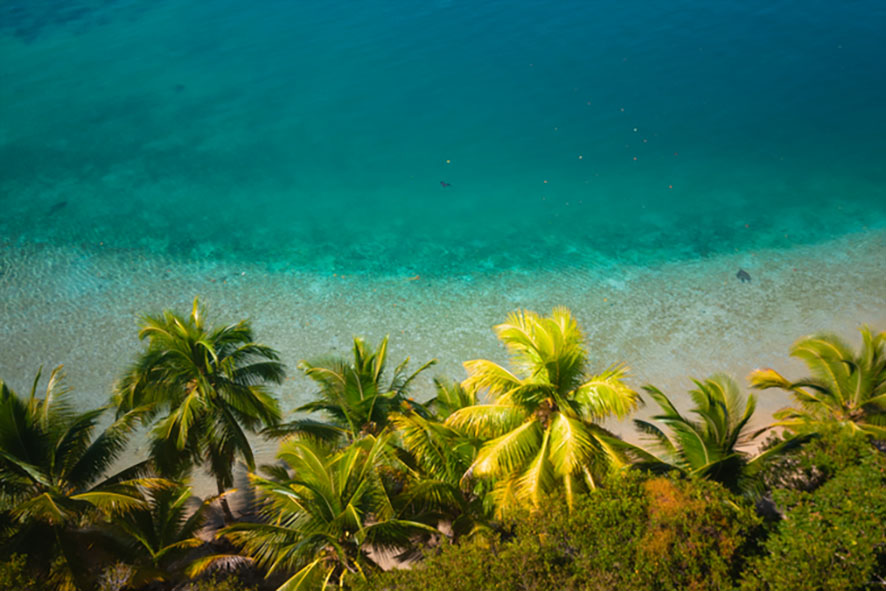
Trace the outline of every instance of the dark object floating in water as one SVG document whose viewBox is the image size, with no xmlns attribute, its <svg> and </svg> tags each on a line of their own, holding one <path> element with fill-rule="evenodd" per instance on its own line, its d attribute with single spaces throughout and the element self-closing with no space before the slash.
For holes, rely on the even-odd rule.
<svg viewBox="0 0 886 591">
<path fill-rule="evenodd" d="M 737 278 L 743 283 L 747 282 L 751 282 L 751 278 L 750 274 L 746 271 L 740 268 L 736 275 Z"/>
<path fill-rule="evenodd" d="M 183 92 L 186 88 L 184 84 L 178 83 L 180 84 L 176 84 L 174 88 L 177 93 L 179 93 Z"/>
<path fill-rule="evenodd" d="M 452 186 L 451 184 L 444 181 L 440 181 L 441 187 L 444 188 L 450 187 Z"/>
<path fill-rule="evenodd" d="M 47 215 L 52 215 L 67 206 L 67 201 L 61 201 L 56 203 L 48 210 Z"/>
</svg>

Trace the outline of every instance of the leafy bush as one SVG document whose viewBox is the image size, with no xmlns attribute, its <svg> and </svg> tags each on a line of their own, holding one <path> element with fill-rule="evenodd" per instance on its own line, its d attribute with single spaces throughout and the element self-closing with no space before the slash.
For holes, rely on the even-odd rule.
<svg viewBox="0 0 886 591">
<path fill-rule="evenodd" d="M 373 578 L 366 589 L 449 591 L 565 590 L 578 591 L 629 589 L 694 590 L 731 588 L 743 565 L 743 556 L 753 550 L 760 523 L 752 510 L 718 484 L 705 481 L 650 478 L 630 472 L 612 480 L 608 488 L 595 490 L 578 498 L 571 515 L 560 498 L 550 498 L 540 509 L 515 522 L 509 535 L 487 546 L 477 541 L 443 548 L 409 571 L 394 571 Z"/>
<path fill-rule="evenodd" d="M 241 580 L 241 578 L 234 575 L 223 576 L 219 575 L 213 575 L 187 584 L 181 589 L 184 591 L 256 591 L 257 587 L 248 585 Z"/>
<path fill-rule="evenodd" d="M 850 431 L 837 425 L 813 433 L 814 438 L 801 447 L 792 450 L 788 453 L 774 459 L 766 465 L 761 474 L 766 490 L 783 489 L 800 490 L 810 492 L 821 486 L 843 469 L 860 464 L 873 448 L 868 437 L 862 433 Z M 772 448 L 782 443 L 782 436 L 772 436 L 765 444 L 765 448 Z"/>
<path fill-rule="evenodd" d="M 12 554 L 8 559 L 0 563 L 0 589 L 4 589 L 26 591 L 36 591 L 39 587 L 38 583 L 28 571 L 26 563 L 26 557 L 20 554 Z"/>
<path fill-rule="evenodd" d="M 883 588 L 886 577 L 886 457 L 870 448 L 859 464 L 846 468 L 813 492 L 782 490 L 775 492 L 775 501 L 786 510 L 784 519 L 765 543 L 766 554 L 752 562 L 742 586 L 743 591 L 835 591 Z"/>
</svg>

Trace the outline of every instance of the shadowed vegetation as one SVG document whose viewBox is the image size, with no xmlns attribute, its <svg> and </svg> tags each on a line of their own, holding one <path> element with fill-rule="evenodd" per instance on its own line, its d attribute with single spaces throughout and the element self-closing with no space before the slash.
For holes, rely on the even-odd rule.
<svg viewBox="0 0 886 591">
<path fill-rule="evenodd" d="M 749 433 L 748 426 L 756 407 L 754 395 L 744 397 L 733 379 L 723 375 L 716 375 L 703 381 L 694 380 L 697 387 L 688 393 L 695 404 L 691 411 L 698 419 L 693 420 L 680 413 L 668 397 L 655 387 L 646 385 L 645 390 L 661 409 L 661 413 L 651 418 L 669 427 L 670 436 L 652 422 L 635 418 L 634 423 L 638 430 L 652 438 L 660 455 L 655 455 L 637 446 L 630 447 L 640 458 L 640 467 L 660 472 L 679 470 L 687 475 L 707 478 L 721 483 L 734 492 L 756 489 L 752 473 L 760 465 L 788 449 L 801 444 L 806 438 L 788 439 L 770 447 L 764 452 L 753 456 L 739 448 L 749 446 L 760 433 Z"/>
<path fill-rule="evenodd" d="M 436 531 L 424 524 L 400 518 L 382 482 L 378 469 L 387 462 L 388 438 L 368 435 L 344 449 L 335 451 L 323 444 L 296 438 L 283 443 L 278 456 L 284 465 L 268 468 L 272 479 L 252 475 L 251 480 L 261 499 L 261 522 L 233 524 L 221 532 L 245 550 L 272 574 L 282 571 L 288 578 L 280 588 L 290 591 L 341 587 L 366 577 L 369 572 L 379 568 L 370 553 L 398 552 L 410 545 L 412 535 Z"/>
<path fill-rule="evenodd" d="M 3 529 L 0 538 L 0 555 L 7 557 L 14 553 L 24 554 L 31 565 L 40 572 L 45 584 L 58 589 L 91 589 L 94 582 L 87 558 L 93 553 L 113 553 L 114 543 L 101 528 L 89 528 L 105 519 L 145 505 L 139 486 L 152 484 L 149 479 L 139 478 L 147 468 L 144 462 L 111 476 L 106 473 L 123 450 L 136 418 L 134 412 L 124 413 L 110 425 L 96 434 L 97 427 L 105 408 L 79 413 L 70 404 L 70 390 L 64 386 L 64 375 L 60 366 L 51 373 L 41 398 L 37 395 L 41 374 L 36 375 L 29 394 L 23 397 L 18 395 L 0 379 L 0 523 Z"/>
</svg>

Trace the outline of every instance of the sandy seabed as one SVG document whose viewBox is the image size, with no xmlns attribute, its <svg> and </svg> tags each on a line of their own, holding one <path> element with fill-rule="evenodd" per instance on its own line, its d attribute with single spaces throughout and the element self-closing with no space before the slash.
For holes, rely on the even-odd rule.
<svg viewBox="0 0 886 591">
<path fill-rule="evenodd" d="M 278 350 L 291 375 L 277 393 L 288 411 L 310 398 L 315 389 L 295 368 L 299 360 L 333 352 L 348 354 L 352 336 L 361 335 L 374 342 L 389 333 L 391 362 L 397 363 L 408 354 L 417 364 L 436 357 L 439 363 L 416 384 L 416 398 L 430 397 L 432 375 L 464 378 L 461 362 L 481 356 L 505 363 L 506 355 L 490 328 L 519 307 L 547 313 L 554 305 L 570 306 L 585 331 L 594 370 L 622 360 L 630 365 L 632 386 L 653 383 L 686 407 L 691 378 L 724 371 L 742 380 L 755 367 L 772 366 L 792 377 L 803 375 L 804 366 L 787 355 L 791 344 L 797 337 L 820 331 L 833 331 L 857 347 L 860 324 L 886 330 L 886 232 L 878 229 L 811 246 L 737 254 L 655 267 L 617 267 L 601 271 L 501 272 L 451 278 L 350 276 L 270 272 L 263 267 L 211 262 L 185 263 L 112 250 L 0 245 L 0 376 L 21 393 L 26 392 L 37 368 L 64 364 L 76 398 L 84 408 L 106 402 L 114 380 L 139 351 L 137 316 L 170 307 L 185 313 L 196 294 L 207 303 L 211 322 L 224 323 L 251 318 L 258 340 Z M 774 411 L 790 401 L 783 392 L 760 392 L 756 425 L 764 425 Z M 273 442 L 255 441 L 259 461 L 271 461 L 276 446 Z M 635 439 L 629 420 L 609 426 L 627 438 Z M 743 284 L 735 277 L 739 267 L 749 271 L 753 281 Z M 135 443 L 126 461 L 141 454 L 142 446 Z M 654 413 L 652 406 L 639 410 L 638 417 Z"/>
</svg>

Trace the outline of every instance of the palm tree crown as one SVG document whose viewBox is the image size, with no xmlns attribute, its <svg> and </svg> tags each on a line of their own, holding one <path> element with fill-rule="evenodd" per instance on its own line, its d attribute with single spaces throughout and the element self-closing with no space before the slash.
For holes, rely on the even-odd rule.
<svg viewBox="0 0 886 591">
<path fill-rule="evenodd" d="M 399 519 L 378 471 L 384 463 L 389 444 L 386 436 L 378 438 L 368 435 L 339 451 L 313 439 L 293 437 L 282 443 L 278 456 L 287 466 L 269 468 L 271 479 L 251 474 L 250 479 L 263 502 L 262 523 L 239 523 L 228 527 L 221 533 L 244 547 L 245 552 L 267 568 L 270 573 L 286 573 L 290 575 L 280 590 L 295 591 L 346 587 L 350 581 L 365 579 L 368 570 L 377 568 L 370 556 L 370 551 L 401 550 L 408 547 L 416 533 L 437 532 L 425 524 Z"/>
<path fill-rule="evenodd" d="M 135 567 L 128 580 L 129 586 L 138 587 L 154 581 L 167 581 L 183 576 L 183 567 L 191 551 L 205 544 L 196 534 L 204 526 L 212 503 L 218 497 L 210 497 L 201 501 L 194 497 L 191 487 L 181 483 L 167 482 L 146 490 L 146 505 L 129 511 L 114 519 L 112 524 L 130 563 Z"/>
<path fill-rule="evenodd" d="M 180 474 L 186 465 L 207 463 L 221 493 L 233 483 L 233 461 L 238 457 L 254 470 L 253 452 L 244 430 L 253 431 L 278 422 L 280 415 L 277 401 L 266 389 L 266 384 L 280 384 L 284 377 L 284 368 L 273 349 L 255 342 L 248 322 L 210 328 L 206 325 L 203 311 L 195 298 L 190 316 L 185 319 L 169 309 L 157 317 L 144 316 L 139 337 L 148 341 L 147 347 L 117 387 L 115 401 L 120 413 L 141 407 L 146 421 L 165 411 L 152 430 L 152 457 L 163 474 Z M 230 519 L 230 512 L 223 498 L 222 505 Z"/>
<path fill-rule="evenodd" d="M 717 374 L 703 381 L 693 380 L 697 387 L 689 393 L 695 405 L 691 411 L 699 420 L 693 420 L 681 414 L 667 396 L 651 385 L 643 387 L 661 409 L 661 413 L 651 418 L 668 426 L 671 432 L 670 437 L 653 422 L 637 419 L 633 420 L 638 429 L 653 438 L 661 455 L 656 456 L 638 447 L 630 446 L 642 459 L 641 466 L 658 470 L 677 469 L 687 474 L 715 480 L 735 491 L 749 488 L 751 484 L 749 468 L 785 451 L 800 441 L 789 440 L 754 457 L 738 449 L 757 437 L 761 432 L 752 433 L 748 431 L 748 424 L 755 410 L 756 400 L 753 395 L 744 398 L 735 380 L 725 375 Z"/>
<path fill-rule="evenodd" d="M 435 415 L 431 419 L 412 411 L 393 415 L 391 422 L 395 439 L 394 450 L 401 467 L 399 475 L 403 486 L 395 500 L 401 512 L 410 515 L 412 519 L 431 525 L 447 522 L 454 540 L 466 535 L 473 536 L 488 531 L 487 523 L 491 520 L 491 508 L 484 503 L 487 483 L 480 481 L 470 488 L 462 487 L 461 478 L 473 463 L 483 442 L 441 421 L 457 410 L 477 404 L 476 393 L 465 390 L 460 384 L 435 378 L 437 396 L 426 405 Z"/>
<path fill-rule="evenodd" d="M 386 336 L 375 350 L 361 338 L 353 338 L 352 359 L 334 356 L 301 362 L 299 368 L 320 386 L 318 398 L 296 409 L 300 411 L 321 412 L 328 416 L 326 421 L 299 419 L 268 430 L 275 435 L 299 433 L 330 441 L 349 442 L 363 435 L 378 435 L 388 423 L 390 415 L 408 406 L 426 414 L 421 405 L 408 399 L 408 390 L 411 383 L 423 371 L 434 364 L 436 360 L 429 361 L 410 374 L 406 371 L 410 361 L 408 357 L 395 368 L 389 379 L 386 375 L 388 340 Z"/>
<path fill-rule="evenodd" d="M 750 375 L 752 386 L 759 389 L 780 388 L 793 394 L 800 407 L 783 409 L 774 415 L 781 425 L 793 429 L 808 428 L 815 429 L 835 422 L 881 439 L 886 439 L 886 332 L 873 333 L 867 326 L 860 329 L 863 341 L 861 349 L 856 356 L 847 344 L 834 334 L 821 334 L 799 339 L 791 349 L 791 355 L 805 361 L 813 376 L 792 382 L 772 369 L 757 369 Z"/>
<path fill-rule="evenodd" d="M 596 423 L 610 416 L 624 417 L 636 407 L 639 396 L 623 382 L 627 369 L 623 366 L 612 366 L 596 376 L 586 373 L 587 357 L 582 334 L 570 310 L 556 307 L 548 318 L 529 311 L 512 313 L 504 323 L 494 329 L 510 354 L 514 372 L 488 360 L 472 360 L 464 364 L 468 374 L 463 386 L 469 391 L 486 390 L 495 398 L 491 404 L 479 404 L 456 410 L 445 423 L 485 441 L 466 477 L 488 477 L 497 480 L 493 496 L 499 509 L 516 504 L 537 504 L 543 494 L 560 484 L 570 505 L 577 487 L 593 487 L 600 476 L 623 459 L 615 444 L 615 437 Z"/>
<path fill-rule="evenodd" d="M 62 568 L 53 584 L 61 589 L 91 589 L 84 556 L 102 542 L 101 531 L 86 528 L 109 516 L 144 504 L 138 485 L 148 481 L 134 478 L 146 468 L 142 463 L 109 478 L 104 474 L 123 450 L 136 417 L 132 413 L 123 415 L 95 437 L 94 433 L 104 408 L 78 413 L 69 403 L 69 391 L 63 384 L 63 373 L 60 365 L 52 372 L 43 397 L 39 399 L 36 394 L 41 374 L 37 374 L 28 397 L 20 397 L 0 379 L 0 514 L 8 529 L 0 532 L 0 553 L 23 552 L 39 563 L 44 573 L 55 559 L 61 559 Z"/>
</svg>

